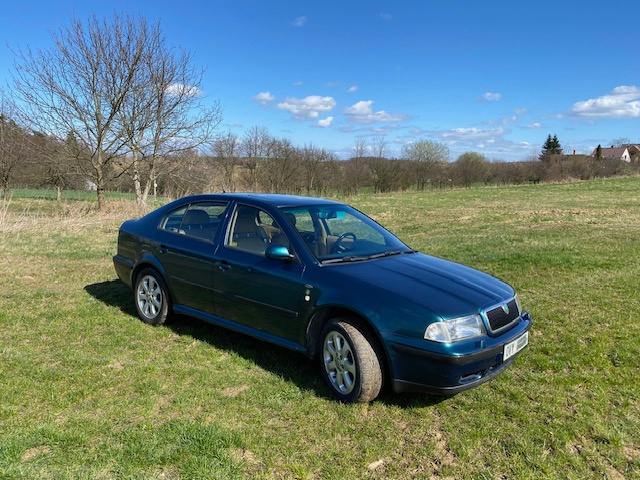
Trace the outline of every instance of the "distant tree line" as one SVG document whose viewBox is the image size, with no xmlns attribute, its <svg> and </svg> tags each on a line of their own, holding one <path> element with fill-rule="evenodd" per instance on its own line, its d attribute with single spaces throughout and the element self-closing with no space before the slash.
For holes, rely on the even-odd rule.
<svg viewBox="0 0 640 480">
<path fill-rule="evenodd" d="M 388 158 L 385 137 L 377 137 L 368 141 L 363 137 L 357 138 L 353 146 L 354 155 L 346 160 L 339 160 L 334 153 L 311 144 L 296 146 L 289 140 L 272 136 L 265 128 L 255 126 L 246 130 L 242 136 L 227 132 L 196 148 L 172 153 L 161 157 L 150 188 L 150 195 L 159 194 L 175 197 L 193 193 L 247 191 L 318 195 L 344 194 L 349 195 L 364 191 L 384 192 L 450 188 L 477 185 L 526 184 L 638 174 L 639 167 L 619 160 L 564 156 L 553 162 L 538 159 L 516 162 L 490 162 L 479 152 L 467 152 L 451 161 L 446 145 L 428 140 L 421 140 L 405 147 L 400 158 Z M 79 159 L 69 156 L 76 148 L 73 136 L 62 140 L 22 128 L 3 115 L 0 119 L 0 177 L 5 194 L 9 187 L 56 188 L 60 194 L 63 188 L 80 189 L 96 189 L 91 179 L 75 168 Z M 138 187 L 131 172 L 132 159 L 130 155 L 112 160 L 107 169 L 103 189 L 134 192 Z"/>
</svg>

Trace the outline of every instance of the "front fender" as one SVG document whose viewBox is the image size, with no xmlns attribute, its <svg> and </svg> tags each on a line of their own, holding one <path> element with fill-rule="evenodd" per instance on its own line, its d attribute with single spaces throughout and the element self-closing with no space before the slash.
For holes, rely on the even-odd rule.
<svg viewBox="0 0 640 480">
<path fill-rule="evenodd" d="M 437 317 L 431 312 L 426 310 L 421 306 L 390 292 L 371 286 L 359 288 L 350 281 L 349 286 L 336 283 L 329 285 L 315 285 L 311 292 L 310 308 L 307 312 L 304 335 L 308 356 L 314 356 L 320 347 L 320 334 L 325 322 L 336 316 L 357 316 L 368 324 L 383 350 L 391 378 L 395 378 L 394 365 L 390 360 L 393 355 L 390 345 L 389 338 L 396 336 L 405 336 L 421 338 L 427 324 Z"/>
<path fill-rule="evenodd" d="M 381 335 L 421 336 L 428 324 L 438 319 L 437 315 L 420 305 L 392 292 L 369 285 L 361 286 L 352 284 L 348 285 L 333 284 L 328 287 L 316 289 L 313 311 L 330 308 L 343 308 L 354 312 L 369 322 L 372 327 Z"/>
</svg>

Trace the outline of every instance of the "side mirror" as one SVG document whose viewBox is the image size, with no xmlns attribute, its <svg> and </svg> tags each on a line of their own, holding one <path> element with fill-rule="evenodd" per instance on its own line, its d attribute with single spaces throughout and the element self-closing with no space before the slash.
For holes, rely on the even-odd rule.
<svg viewBox="0 0 640 480">
<path fill-rule="evenodd" d="M 269 245 L 266 249 L 265 253 L 265 257 L 272 260 L 287 261 L 292 261 L 295 257 L 289 251 L 287 247 L 282 245 Z"/>
</svg>

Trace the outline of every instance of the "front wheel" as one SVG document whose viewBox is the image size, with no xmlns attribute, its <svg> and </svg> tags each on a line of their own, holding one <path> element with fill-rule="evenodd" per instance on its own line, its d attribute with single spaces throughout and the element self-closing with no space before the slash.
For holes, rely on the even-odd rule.
<svg viewBox="0 0 640 480">
<path fill-rule="evenodd" d="M 155 269 L 147 268 L 141 271 L 137 276 L 134 288 L 134 297 L 136 309 L 139 317 L 143 322 L 156 325 L 165 323 L 170 318 L 170 300 L 166 286 L 160 274 Z"/>
<path fill-rule="evenodd" d="M 350 319 L 338 318 L 327 323 L 322 332 L 322 349 L 320 358 L 323 377 L 336 397 L 343 402 L 368 402 L 374 400 L 380 392 L 382 387 L 382 370 L 380 356 L 376 348 L 377 344 L 370 330 L 359 322 Z"/>
</svg>

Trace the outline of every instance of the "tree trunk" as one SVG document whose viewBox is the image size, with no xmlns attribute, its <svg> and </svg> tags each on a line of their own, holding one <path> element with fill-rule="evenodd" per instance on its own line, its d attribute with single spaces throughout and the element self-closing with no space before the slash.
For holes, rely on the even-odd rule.
<svg viewBox="0 0 640 480">
<path fill-rule="evenodd" d="M 104 169 L 102 151 L 98 149 L 96 156 L 92 158 L 92 163 L 95 173 L 95 179 L 97 196 L 98 206 L 98 210 L 102 210 L 104 206 L 104 184 L 103 173 L 104 175 L 103 167 Z"/>
<path fill-rule="evenodd" d="M 98 186 L 97 189 L 98 209 L 99 210 L 103 210 L 104 206 L 104 189 L 102 186 Z"/>
<path fill-rule="evenodd" d="M 139 208 L 140 207 L 145 204 L 146 200 L 143 196 L 142 185 L 137 157 L 137 155 L 134 151 L 133 168 L 133 175 L 132 173 L 136 203 Z"/>
<path fill-rule="evenodd" d="M 10 196 L 9 183 L 9 179 L 8 174 L 1 179 L 1 183 L 0 188 L 2 189 L 3 193 L 2 197 L 4 201 L 8 201 Z"/>
</svg>

